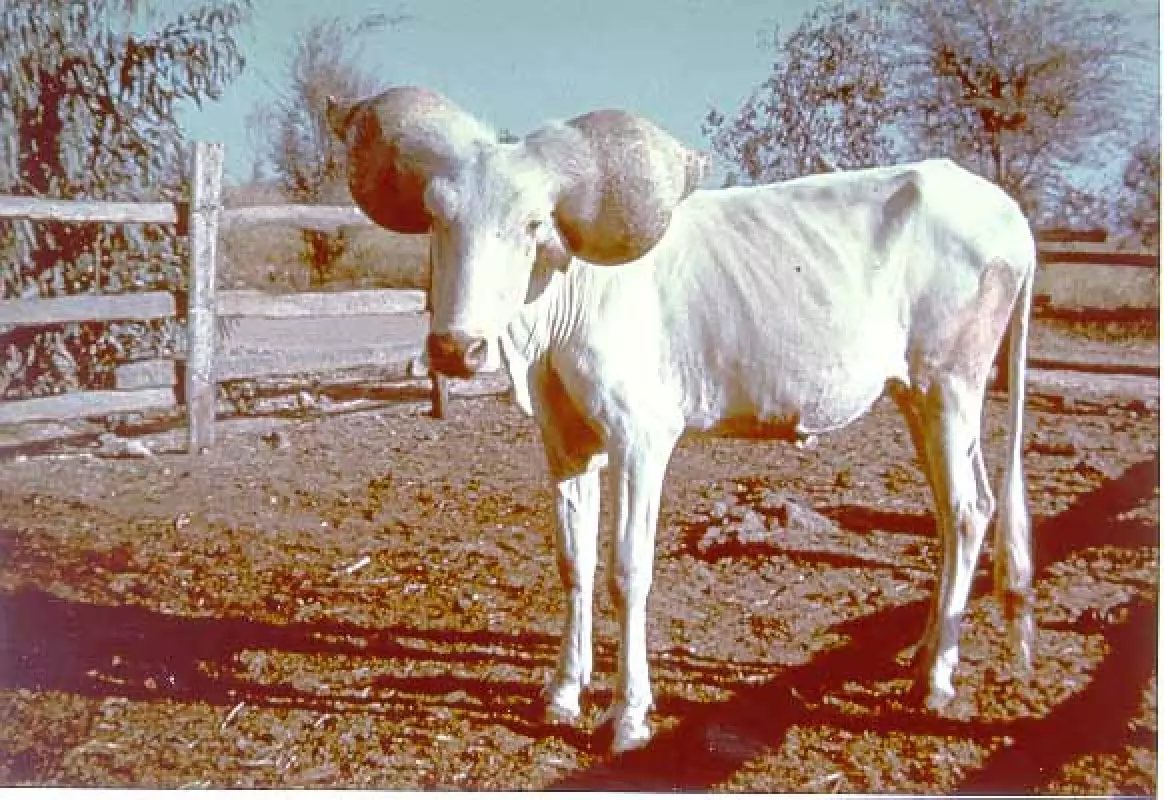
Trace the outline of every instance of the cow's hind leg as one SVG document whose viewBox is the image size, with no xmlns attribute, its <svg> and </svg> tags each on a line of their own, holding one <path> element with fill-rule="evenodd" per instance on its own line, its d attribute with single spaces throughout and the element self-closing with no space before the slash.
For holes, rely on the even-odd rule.
<svg viewBox="0 0 1164 800">
<path fill-rule="evenodd" d="M 980 450 L 982 389 L 953 376 L 944 376 L 937 379 L 916 402 L 916 431 L 935 501 L 937 526 L 941 542 L 942 558 L 933 604 L 917 656 L 916 665 L 926 688 L 926 704 L 933 709 L 943 707 L 954 695 L 952 675 L 958 660 L 960 629 L 985 531 L 994 510 L 994 504 Z"/>
<path fill-rule="evenodd" d="M 933 460 L 934 456 L 925 431 L 924 407 L 926 399 L 924 393 L 910 389 L 898 384 L 890 384 L 890 393 L 906 422 L 919 464 L 931 490 L 931 496 L 936 498 L 943 494 L 941 487 L 935 485 L 934 478 L 938 471 Z M 930 660 L 937 647 L 936 635 L 938 630 L 936 622 L 939 617 L 939 594 L 935 592 L 930 605 L 927 620 L 923 627 L 921 638 L 909 651 L 914 663 L 918 664 Z M 944 503 L 934 502 L 935 525 L 940 537 L 944 529 L 947 510 Z M 924 682 L 925 674 L 924 669 L 920 674 Z"/>
<path fill-rule="evenodd" d="M 1033 571 L 1031 533 L 1022 484 L 1021 464 L 1012 464 L 1009 468 L 1002 487 L 1000 504 L 994 524 L 994 574 L 995 590 L 1001 603 L 1006 621 L 1012 668 L 1020 675 L 1029 674 L 1032 666 L 1035 631 L 1031 589 Z"/>
<path fill-rule="evenodd" d="M 1030 673 L 1035 633 L 1031 587 L 1033 570 L 1031 532 L 1025 492 L 1022 460 L 1027 338 L 1034 277 L 1028 273 L 1024 279 L 1018 300 L 1011 312 L 1011 339 L 1007 357 L 1011 381 L 1008 412 L 1010 428 L 1005 471 L 1001 487 L 998 513 L 995 520 L 995 591 L 999 595 L 1007 622 L 1012 665 L 1020 675 Z"/>
</svg>

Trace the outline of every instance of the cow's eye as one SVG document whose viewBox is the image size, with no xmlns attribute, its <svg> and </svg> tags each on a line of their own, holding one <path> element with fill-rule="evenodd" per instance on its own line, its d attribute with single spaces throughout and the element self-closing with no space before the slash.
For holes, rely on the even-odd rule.
<svg viewBox="0 0 1164 800">
<path fill-rule="evenodd" d="M 542 220 L 538 219 L 531 219 L 526 226 L 526 231 L 529 236 L 536 238 L 538 237 L 542 224 Z"/>
</svg>

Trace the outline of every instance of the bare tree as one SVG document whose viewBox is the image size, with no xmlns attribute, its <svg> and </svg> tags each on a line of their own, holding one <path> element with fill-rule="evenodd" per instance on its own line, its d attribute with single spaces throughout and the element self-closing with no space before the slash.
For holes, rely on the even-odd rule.
<svg viewBox="0 0 1164 800">
<path fill-rule="evenodd" d="M 1125 191 L 1121 196 L 1121 202 L 1117 211 L 1120 221 L 1132 238 L 1149 247 L 1159 247 L 1160 233 L 1161 144 L 1159 126 L 1153 123 L 1134 148 L 1123 175 Z"/>
<path fill-rule="evenodd" d="M 882 2 L 856 3 L 836 2 L 812 13 L 780 46 L 771 76 L 730 120 L 713 110 L 706 128 L 718 153 L 755 181 L 816 172 L 823 161 L 844 167 L 890 162 L 905 157 L 949 156 L 1005 187 L 1032 216 L 1072 188 L 1060 176 L 1105 146 L 1112 151 L 1139 99 L 1127 65 L 1134 57 L 1127 19 L 1086 0 L 921 0 Z"/>
<path fill-rule="evenodd" d="M 924 152 L 949 155 L 1005 188 L 1033 217 L 1041 204 L 1056 203 L 1055 192 L 1073 189 L 1055 178 L 1096 151 L 1106 136 L 1129 124 L 1125 109 L 1136 88 L 1125 67 L 1134 54 L 1124 46 L 1131 39 L 1126 18 L 1083 0 L 941 0 L 937 2 L 917 0 L 899 7 L 897 41 L 907 85 L 913 88 L 903 130 L 908 138 L 924 143 Z"/>
<path fill-rule="evenodd" d="M 305 203 L 349 203 L 343 147 L 334 138 L 326 121 L 325 108 L 328 95 L 351 97 L 367 95 L 382 87 L 382 82 L 361 66 L 363 38 L 371 32 L 400 24 L 406 17 L 377 14 L 364 17 L 353 23 L 334 18 L 315 21 L 299 36 L 292 47 L 287 91 L 270 104 L 258 107 L 247 120 L 253 135 L 266 145 L 263 154 L 284 193 L 292 201 Z M 303 231 L 304 253 L 315 283 L 321 283 L 344 248 L 342 236 L 313 231 Z"/>
<path fill-rule="evenodd" d="M 890 133 L 896 113 L 892 54 L 882 46 L 890 16 L 884 9 L 874 7 L 855 10 L 851 3 L 839 2 L 819 8 L 809 14 L 784 42 L 778 45 L 771 75 L 730 119 L 715 108 L 708 113 L 703 128 L 718 155 L 739 168 L 748 181 L 757 182 L 787 178 L 839 168 L 855 168 L 895 160 L 898 148 Z"/>
</svg>

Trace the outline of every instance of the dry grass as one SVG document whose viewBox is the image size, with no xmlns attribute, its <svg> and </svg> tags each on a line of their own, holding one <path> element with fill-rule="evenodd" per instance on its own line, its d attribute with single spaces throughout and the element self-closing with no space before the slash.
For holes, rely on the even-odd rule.
<svg viewBox="0 0 1164 800">
<path fill-rule="evenodd" d="M 429 239 L 428 235 L 404 235 L 378 228 L 361 227 L 347 230 L 347 248 L 333 271 L 333 283 L 348 288 L 428 288 L 428 261 Z"/>
<path fill-rule="evenodd" d="M 1141 308 L 1158 309 L 1160 305 L 1160 274 L 1158 269 L 1118 267 L 1088 264 L 1055 264 L 1038 269 L 1035 286 L 1036 294 L 1049 296 L 1051 307 L 1073 309 L 1090 308 L 1108 310 L 1123 308 Z"/>
<path fill-rule="evenodd" d="M 223 234 L 220 243 L 221 260 L 218 281 L 223 288 L 243 288 L 279 292 L 302 291 L 315 288 L 334 289 L 381 288 L 426 288 L 428 281 L 427 267 L 428 237 L 396 234 L 380 228 L 350 227 L 340 230 L 346 239 L 346 250 L 332 268 L 329 278 L 322 287 L 312 285 L 311 272 L 303 257 L 303 243 L 300 229 L 288 226 L 264 226 L 232 230 Z M 261 184 L 225 187 L 224 200 L 227 207 L 284 203 L 289 202 L 275 186 Z"/>
</svg>

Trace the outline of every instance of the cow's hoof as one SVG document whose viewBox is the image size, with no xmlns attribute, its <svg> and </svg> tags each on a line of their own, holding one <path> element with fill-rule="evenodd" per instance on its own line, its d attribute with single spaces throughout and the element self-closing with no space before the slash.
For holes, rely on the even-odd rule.
<svg viewBox="0 0 1164 800">
<path fill-rule="evenodd" d="M 956 692 L 949 678 L 943 681 L 940 676 L 935 676 L 933 667 L 925 668 L 921 662 L 915 662 L 912 672 L 912 685 L 906 696 L 907 702 L 914 703 L 934 712 L 938 712 L 944 709 L 955 696 Z"/>
<path fill-rule="evenodd" d="M 544 720 L 548 725 L 575 726 L 581 718 L 581 687 L 574 683 L 567 683 L 556 685 L 550 682 L 542 689 L 542 695 L 545 699 L 546 703 L 544 714 Z"/>
<path fill-rule="evenodd" d="M 1011 670 L 1015 677 L 1020 680 L 1028 680 L 1033 673 L 1033 660 L 1031 640 L 1034 637 L 1024 632 L 1011 636 L 1008 642 L 1009 658 Z"/>
<path fill-rule="evenodd" d="M 544 714 L 544 720 L 547 725 L 571 727 L 576 726 L 581 716 L 581 710 L 579 705 L 570 706 L 560 701 L 552 701 L 547 704 Z"/>
<path fill-rule="evenodd" d="M 941 712 L 948 706 L 955 696 L 955 692 L 952 688 L 934 687 L 930 687 L 926 694 L 925 701 L 925 707 L 932 712 Z"/>
<path fill-rule="evenodd" d="M 615 754 L 620 754 L 639 749 L 647 745 L 651 738 L 651 731 L 649 725 L 643 720 L 636 720 L 623 718 L 616 722 L 614 729 L 611 750 Z"/>
</svg>

